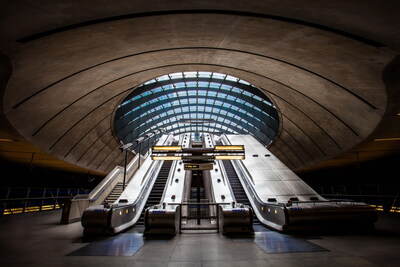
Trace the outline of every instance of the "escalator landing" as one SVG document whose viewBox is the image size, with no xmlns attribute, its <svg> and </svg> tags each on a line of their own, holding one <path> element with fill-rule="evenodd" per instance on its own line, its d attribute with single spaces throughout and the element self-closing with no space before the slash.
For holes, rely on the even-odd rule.
<svg viewBox="0 0 400 267">
<path fill-rule="evenodd" d="M 190 234 L 181 234 L 171 238 L 159 237 L 155 237 L 147 238 L 143 237 L 143 226 L 137 226 L 129 231 L 119 235 L 98 240 L 98 239 L 79 249 L 66 256 L 133 256 L 143 247 L 154 244 L 167 246 L 176 242 L 190 243 L 194 239 L 203 240 L 205 235 L 209 237 L 213 236 L 218 239 L 221 246 L 225 246 L 232 242 L 236 244 L 240 244 L 244 247 L 251 246 L 255 244 L 266 253 L 288 253 L 330 251 L 309 241 L 311 239 L 320 239 L 317 237 L 310 237 L 304 238 L 287 235 L 272 231 L 262 226 L 256 227 L 254 235 L 239 236 L 229 237 L 225 236 L 220 233 L 213 233 L 201 231 L 195 232 L 190 232 Z M 83 242 L 89 242 L 87 240 Z"/>
</svg>

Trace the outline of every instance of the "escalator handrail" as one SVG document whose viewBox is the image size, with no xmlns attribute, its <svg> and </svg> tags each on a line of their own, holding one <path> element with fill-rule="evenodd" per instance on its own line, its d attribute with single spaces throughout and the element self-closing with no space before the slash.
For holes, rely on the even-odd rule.
<svg viewBox="0 0 400 267">
<path fill-rule="evenodd" d="M 228 187 L 232 198 L 233 199 L 237 202 L 236 197 L 231 186 L 231 184 L 232 183 L 228 182 L 229 178 L 226 172 L 225 167 L 222 161 L 218 161 L 219 168 L 221 171 L 221 175 L 223 179 L 224 184 L 227 184 Z"/>
<path fill-rule="evenodd" d="M 97 200 L 106 189 L 110 187 L 112 183 L 118 176 L 120 174 L 124 172 L 124 168 L 120 166 L 116 166 L 112 172 L 95 187 L 88 195 L 88 199 L 93 202 Z M 139 154 L 137 154 L 132 161 L 128 164 L 127 169 L 127 173 L 129 173 L 134 165 L 138 162 Z"/>
<path fill-rule="evenodd" d="M 160 199 L 160 202 L 163 202 L 165 195 L 167 191 L 166 189 L 167 187 L 172 185 L 173 184 L 173 180 L 176 169 L 178 165 L 178 161 L 173 161 L 171 165 L 170 169 L 165 185 L 163 193 Z"/>
<path fill-rule="evenodd" d="M 141 214 L 147 200 L 147 199 L 151 192 L 149 193 L 152 189 L 160 171 L 163 163 L 162 161 L 153 161 L 149 168 L 146 172 L 142 181 L 146 181 L 139 193 L 137 198 L 133 202 L 129 203 L 130 202 L 124 203 L 125 202 L 112 204 L 110 206 L 110 219 L 113 213 L 119 211 L 117 210 L 124 209 L 134 207 L 135 209 L 134 214 L 134 218 L 139 219 L 140 215 Z M 131 220 L 116 227 L 117 228 L 127 224 L 133 224 Z M 169 143 L 170 137 L 168 137 L 163 144 L 164 145 Z M 111 223 L 109 220 L 109 226 Z"/>
<path fill-rule="evenodd" d="M 231 162 L 240 181 L 245 183 L 242 186 L 246 193 L 246 187 L 254 197 L 254 201 L 255 199 L 259 204 L 266 205 L 271 205 L 276 206 L 285 207 L 285 203 L 267 203 L 262 200 L 261 199 L 258 195 L 253 186 L 254 182 L 251 176 L 247 170 L 247 169 L 241 161 L 238 162 L 237 160 L 232 160 Z M 228 139 L 224 135 L 223 137 L 225 142 L 231 145 L 231 144 Z M 251 197 L 248 196 L 249 201 L 251 201 Z M 250 182 L 248 181 L 252 181 L 252 183 Z"/>
</svg>

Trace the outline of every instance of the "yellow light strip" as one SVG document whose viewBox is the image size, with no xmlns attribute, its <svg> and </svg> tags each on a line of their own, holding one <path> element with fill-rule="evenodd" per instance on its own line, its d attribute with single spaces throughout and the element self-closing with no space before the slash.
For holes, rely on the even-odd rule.
<svg viewBox="0 0 400 267">
<path fill-rule="evenodd" d="M 182 150 L 182 146 L 154 146 L 153 148 L 153 152 L 154 150 L 165 151 L 171 151 Z"/>
<path fill-rule="evenodd" d="M 244 145 L 218 145 L 213 148 L 216 150 L 244 150 Z"/>
<path fill-rule="evenodd" d="M 379 138 L 373 140 L 375 141 L 400 141 L 400 138 L 398 137 L 394 137 L 396 138 Z"/>
<path fill-rule="evenodd" d="M 25 212 L 23 208 L 17 208 L 5 209 L 3 213 L 3 215 L 22 214 L 24 211 L 24 213 L 37 212 L 49 210 L 58 209 L 60 208 L 60 205 L 56 204 L 54 208 L 54 205 L 46 205 L 42 206 L 42 209 L 40 209 L 40 206 L 36 206 L 26 207 L 25 210 Z"/>
<path fill-rule="evenodd" d="M 152 156 L 152 160 L 182 160 L 182 156 Z"/>
<path fill-rule="evenodd" d="M 216 155 L 215 158 L 217 160 L 241 160 L 245 159 L 245 156 L 243 155 Z"/>
</svg>

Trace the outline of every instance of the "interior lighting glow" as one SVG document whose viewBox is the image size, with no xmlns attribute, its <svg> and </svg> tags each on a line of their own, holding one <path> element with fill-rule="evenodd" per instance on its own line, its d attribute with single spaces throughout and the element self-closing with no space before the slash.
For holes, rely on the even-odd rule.
<svg viewBox="0 0 400 267">
<path fill-rule="evenodd" d="M 375 141 L 400 141 L 400 138 L 399 137 L 395 137 L 393 138 L 379 138 L 373 140 Z"/>
<path fill-rule="evenodd" d="M 152 156 L 152 160 L 182 160 L 182 156 Z"/>
<path fill-rule="evenodd" d="M 216 150 L 244 150 L 244 145 L 225 145 L 227 146 L 222 145 L 218 145 L 213 148 Z"/>
<path fill-rule="evenodd" d="M 245 159 L 245 156 L 243 155 L 216 155 L 215 158 L 217 160 L 241 160 Z"/>
<path fill-rule="evenodd" d="M 154 150 L 161 151 L 170 151 L 174 150 L 172 151 L 182 150 L 182 146 L 154 146 L 153 148 L 153 152 Z"/>
</svg>

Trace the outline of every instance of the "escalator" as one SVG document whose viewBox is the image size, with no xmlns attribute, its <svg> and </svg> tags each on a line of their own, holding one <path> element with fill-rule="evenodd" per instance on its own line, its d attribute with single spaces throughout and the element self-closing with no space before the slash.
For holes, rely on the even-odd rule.
<svg viewBox="0 0 400 267">
<path fill-rule="evenodd" d="M 153 187 L 151 192 L 148 198 L 144 208 L 139 219 L 137 223 L 137 225 L 144 225 L 144 217 L 145 211 L 148 207 L 156 205 L 160 203 L 165 187 L 173 161 L 164 161 Z"/>
<path fill-rule="evenodd" d="M 250 202 L 247 196 L 232 164 L 230 160 L 222 160 L 225 170 L 227 176 L 237 203 L 239 203 L 252 207 Z M 256 216 L 254 212 L 253 213 L 253 224 L 260 224 L 260 223 Z M 224 144 L 220 141 L 216 141 L 216 145 L 222 145 Z"/>
<path fill-rule="evenodd" d="M 229 180 L 231 187 L 237 203 L 241 203 L 250 207 L 251 207 L 251 205 L 249 200 L 236 173 L 232 164 L 230 160 L 222 160 L 223 166 L 224 164 L 225 171 Z M 253 212 L 253 224 L 260 224 L 260 223 L 255 214 Z"/>
</svg>

